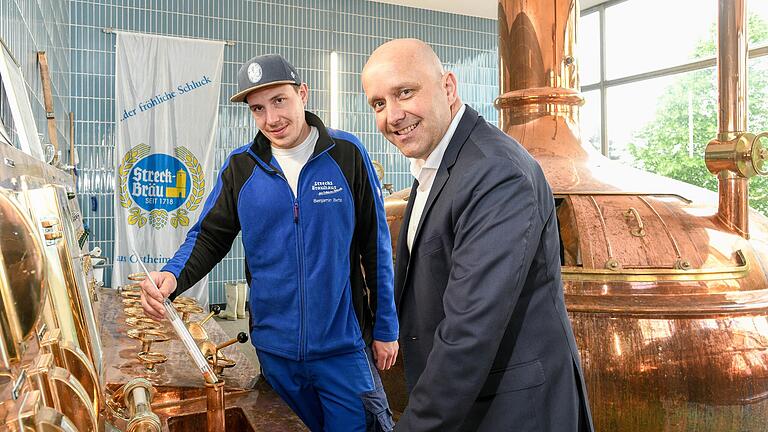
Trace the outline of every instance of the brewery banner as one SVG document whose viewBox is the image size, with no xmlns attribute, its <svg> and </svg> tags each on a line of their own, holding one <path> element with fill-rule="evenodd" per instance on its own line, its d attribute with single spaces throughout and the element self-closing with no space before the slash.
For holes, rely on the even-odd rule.
<svg viewBox="0 0 768 432">
<path fill-rule="evenodd" d="M 116 132 L 114 216 L 115 234 L 112 288 L 126 284 L 128 275 L 140 271 L 139 258 L 151 272 L 160 269 L 173 255 L 185 238 L 186 233 L 196 222 L 214 182 L 214 138 L 217 124 L 224 42 L 168 37 L 117 31 L 115 78 L 115 128 Z M 197 298 L 203 306 L 208 304 L 207 276 L 184 294 Z"/>
</svg>

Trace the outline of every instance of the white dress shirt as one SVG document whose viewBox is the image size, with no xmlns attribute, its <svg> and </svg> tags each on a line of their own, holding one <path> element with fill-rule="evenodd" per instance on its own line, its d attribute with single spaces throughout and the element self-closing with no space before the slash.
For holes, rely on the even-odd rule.
<svg viewBox="0 0 768 432">
<path fill-rule="evenodd" d="M 419 183 L 415 197 L 409 222 L 407 234 L 407 245 L 410 253 L 423 211 L 437 172 L 445 152 L 465 111 L 466 105 L 462 104 L 442 139 L 435 148 L 428 156 L 426 160 L 418 159 L 410 159 L 411 164 L 410 167 L 411 174 L 417 179 Z"/>
</svg>

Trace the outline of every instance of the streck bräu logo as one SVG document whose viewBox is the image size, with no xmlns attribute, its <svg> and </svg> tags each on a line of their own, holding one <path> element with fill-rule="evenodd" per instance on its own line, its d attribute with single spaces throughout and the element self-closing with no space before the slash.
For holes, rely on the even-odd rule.
<svg viewBox="0 0 768 432">
<path fill-rule="evenodd" d="M 201 204 L 205 189 L 205 180 L 202 167 L 195 155 L 185 147 L 176 147 L 174 156 L 161 153 L 150 153 L 149 145 L 142 143 L 129 150 L 124 156 L 118 169 L 120 200 L 121 207 L 128 209 L 127 223 L 142 228 L 147 225 L 159 230 L 169 223 L 175 229 L 189 225 L 189 213 L 195 211 Z"/>
<path fill-rule="evenodd" d="M 329 195 L 339 193 L 344 189 L 336 186 L 332 181 L 315 181 L 312 186 L 312 190 L 318 192 L 318 196 Z"/>
</svg>

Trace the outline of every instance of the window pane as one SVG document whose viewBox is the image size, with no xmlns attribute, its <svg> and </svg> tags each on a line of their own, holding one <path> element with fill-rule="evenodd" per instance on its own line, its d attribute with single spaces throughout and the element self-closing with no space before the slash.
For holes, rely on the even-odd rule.
<svg viewBox="0 0 768 432">
<path fill-rule="evenodd" d="M 608 120 L 609 156 L 642 169 L 712 189 L 716 189 L 716 178 L 707 171 L 704 162 L 704 150 L 708 142 L 716 136 L 717 124 L 717 98 L 715 72 L 713 68 L 702 70 L 614 87 L 608 90 Z"/>
<path fill-rule="evenodd" d="M 748 96 L 749 114 L 748 118 L 747 131 L 753 133 L 757 133 L 768 131 L 768 104 L 765 103 L 768 98 L 768 56 L 764 56 L 759 58 L 749 60 L 749 71 L 747 76 L 748 82 Z M 758 176 L 750 180 L 749 190 L 750 200 L 750 205 L 764 214 L 768 216 L 768 177 Z"/>
<path fill-rule="evenodd" d="M 593 12 L 580 18 L 577 44 L 578 54 L 578 62 L 580 77 L 581 86 L 595 83 L 600 80 L 600 53 L 599 22 L 599 12 Z"/>
<path fill-rule="evenodd" d="M 585 99 L 585 103 L 581 108 L 580 112 L 581 120 L 581 129 L 582 145 L 586 147 L 590 146 L 601 153 L 601 121 L 600 117 L 601 107 L 601 95 L 599 90 L 595 90 L 583 93 Z"/>
<path fill-rule="evenodd" d="M 747 130 L 756 133 L 768 131 L 768 98 L 768 56 L 761 57 L 749 60 L 749 69 L 747 77 L 748 81 L 748 97 L 749 113 Z"/>
<path fill-rule="evenodd" d="M 753 1 L 747 1 L 748 21 L 748 36 L 750 40 L 749 48 L 768 45 L 768 1 L 763 0 Z"/>
<path fill-rule="evenodd" d="M 606 8 L 606 63 L 608 79 L 613 79 L 682 64 L 698 59 L 715 56 L 715 33 L 717 18 L 717 0 L 630 0 Z"/>
</svg>

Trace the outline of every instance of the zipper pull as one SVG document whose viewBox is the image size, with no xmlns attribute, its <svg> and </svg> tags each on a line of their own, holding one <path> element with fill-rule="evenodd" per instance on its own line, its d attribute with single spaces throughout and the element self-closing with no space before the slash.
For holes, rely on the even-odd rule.
<svg viewBox="0 0 768 432">
<path fill-rule="evenodd" d="M 298 202 L 296 201 L 294 201 L 294 222 L 297 223 L 298 223 L 299 211 Z"/>
</svg>

